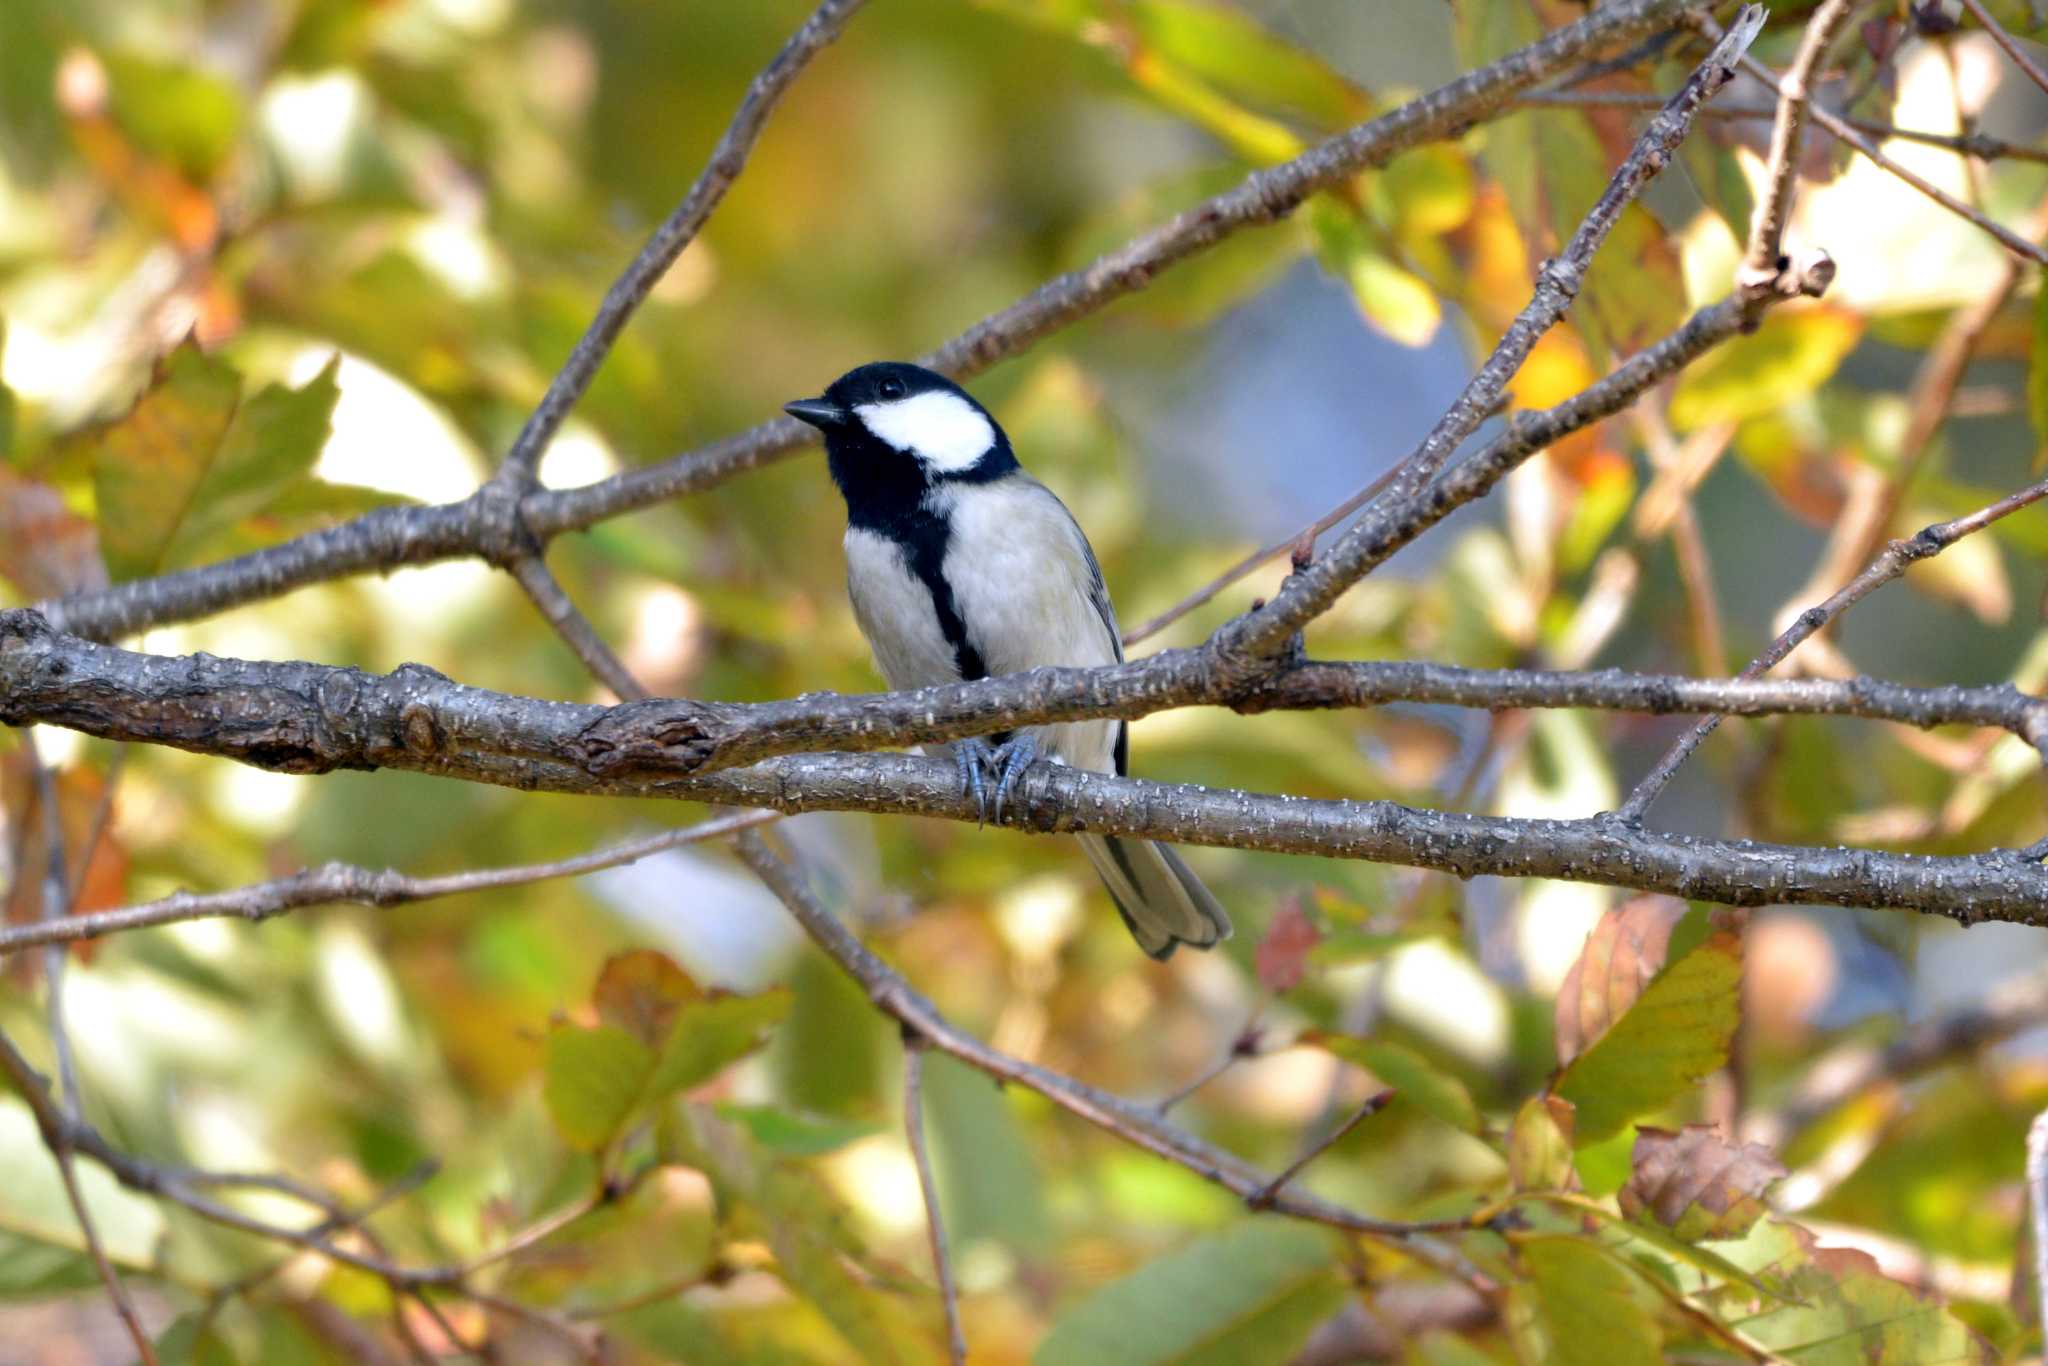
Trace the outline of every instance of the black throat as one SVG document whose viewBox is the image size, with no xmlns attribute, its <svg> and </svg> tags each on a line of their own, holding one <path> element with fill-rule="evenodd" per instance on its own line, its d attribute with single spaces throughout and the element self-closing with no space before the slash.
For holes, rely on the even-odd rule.
<svg viewBox="0 0 2048 1366">
<path fill-rule="evenodd" d="M 988 675 L 985 661 L 970 640 L 942 566 L 952 537 L 949 519 L 933 509 L 931 495 L 944 486 L 987 484 L 1016 473 L 1020 468 L 1005 438 L 998 432 L 995 444 L 971 469 L 934 478 L 922 462 L 880 440 L 858 425 L 827 434 L 828 469 L 846 504 L 849 526 L 889 539 L 901 548 L 911 572 L 929 593 L 939 625 L 954 653 L 961 680 L 976 680 Z"/>
</svg>

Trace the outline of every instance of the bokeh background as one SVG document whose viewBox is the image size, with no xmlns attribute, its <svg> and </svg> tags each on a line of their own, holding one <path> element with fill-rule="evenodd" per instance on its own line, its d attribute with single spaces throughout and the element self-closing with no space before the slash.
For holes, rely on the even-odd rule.
<svg viewBox="0 0 2048 1366">
<path fill-rule="evenodd" d="M 6 0 L 0 22 L 0 603 L 221 558 L 389 501 L 462 498 L 505 449 L 614 275 L 697 172 L 752 76 L 807 12 L 792 0 Z M 861 360 L 915 354 L 1186 205 L 1573 16 L 1551 1 L 876 0 L 791 91 L 721 210 L 648 301 L 540 471 L 559 486 L 657 460 L 752 424 Z M 896 1038 L 742 869 L 706 848 L 595 876 L 378 912 L 334 907 L 255 926 L 211 921 L 121 938 L 76 957 L 68 1006 L 94 1119 L 125 1144 L 170 1160 L 298 1173 L 360 1201 L 431 1156 L 442 1172 L 379 1218 L 394 1244 L 429 1258 L 474 1255 L 564 1200 L 592 1170 L 552 1124 L 540 1081 L 552 1019 L 584 1019 L 608 955 L 658 947 L 706 986 L 794 991 L 770 1044 L 694 1093 L 805 1173 L 804 1217 L 841 1219 L 863 1297 L 922 1316 L 923 1213 L 896 1114 Z M 2001 285 L 1999 248 L 1895 180 L 1816 141 L 1792 240 L 1829 248 L 1841 271 L 1825 303 L 1791 306 L 1629 415 L 1565 443 L 1356 589 L 1310 636 L 1322 656 L 1730 673 L 1808 601 L 1833 528 L 1863 500 L 1899 493 L 1891 532 L 1971 509 L 2034 476 L 2032 280 L 1993 316 L 1933 447 L 1902 466 L 1914 381 L 1943 326 Z M 1150 618 L 1255 545 L 1293 532 L 1407 452 L 1451 398 L 1647 117 L 1627 107 L 1537 106 L 1420 151 L 1196 260 L 973 384 L 1093 539 L 1126 625 Z M 1181 1120 L 1276 1166 L 1374 1083 L 1324 1049 L 1287 1046 L 1306 1027 L 1401 1040 L 1503 1114 L 1553 1069 L 1550 997 L 1613 893 L 1219 851 L 1190 854 L 1240 924 L 1231 945 L 1156 967 L 1136 953 L 1072 848 L 953 824 L 805 816 L 783 827 L 832 903 L 962 1024 L 1004 1048 L 1141 1099 L 1175 1092 L 1256 1024 L 1264 1047 L 1182 1104 Z M 85 908 L 252 881 L 331 858 L 425 873 L 555 858 L 702 815 L 694 808 L 521 794 L 386 773 L 305 779 L 43 732 L 76 844 L 107 799 L 112 819 L 82 880 Z M 550 563 L 643 680 L 667 694 L 747 700 L 878 686 L 843 598 L 839 504 L 813 451 L 556 543 Z M 1018 1360 L 1091 1291 L 1242 1216 L 1226 1193 L 937 1060 L 931 1120 L 976 1353 Z M 1538 816 L 1611 808 L 1677 729 L 1676 721 L 1392 708 L 1340 714 L 1167 713 L 1134 725 L 1134 770 L 1147 777 Z M 1945 852 L 2027 843 L 2044 832 L 2034 761 L 2017 742 L 1805 718 L 1723 728 L 1656 811 L 1683 830 Z M 2048 1082 L 2023 1046 L 1863 1102 L 1810 1144 L 1856 1157 L 1810 1190 L 1809 1215 L 1905 1244 L 1979 1302 L 1978 1326 L 2009 1335 L 2021 1130 Z M 682 1170 L 510 1267 L 507 1293 L 583 1309 L 680 1287 L 615 1320 L 623 1350 L 654 1358 L 852 1360 L 863 1346 Z M 1750 928 L 1744 1084 L 1677 1114 L 1768 1112 L 1827 1047 L 1944 1011 L 2042 959 L 2038 932 L 1824 910 L 1762 914 Z M 138 648 L 391 668 L 415 660 L 482 687 L 580 700 L 603 697 L 504 575 L 458 562 L 331 585 L 140 638 Z M 1579 307 L 1514 384 L 1517 406 L 1554 403 L 1728 288 L 1767 123 L 1708 123 L 1604 251 Z M 1815 667 L 1923 682 L 2048 682 L 2041 612 L 2048 516 L 2018 515 L 1859 608 Z M 104 1232 L 158 1327 L 176 1322 L 219 1361 L 339 1360 L 313 1303 L 373 1317 L 381 1289 L 359 1275 L 308 1272 L 208 1317 L 205 1294 L 267 1255 L 87 1174 Z M 126 1360 L 25 1107 L 0 1104 L 0 1362 Z M 1902 126 L 2039 143 L 2047 103 L 1978 32 L 1925 33 L 1879 6 L 1826 97 Z M 144 391 L 191 403 L 227 395 L 254 471 L 235 495 L 145 548 L 107 541 L 106 444 Z M 1399 1102 L 1317 1168 L 1319 1189 L 1390 1216 L 1469 1200 L 1502 1177 L 1496 1151 Z M 1899 160 L 2023 229 L 2048 189 L 2048 166 L 1891 143 Z M 41 848 L 25 755 L 0 735 L 8 868 L 32 868 Z M 1271 920 L 1293 907 L 1320 933 L 1298 986 L 1255 961 Z M 1278 581 L 1269 569 L 1142 646 L 1192 642 Z M 0 983 L 0 1024 L 47 1046 L 26 957 Z M 1684 47 L 1595 89 L 1668 93 L 1692 60 Z M 1797 28 L 1773 28 L 1758 51 L 1782 63 Z M 1745 80 L 1721 104 L 1768 104 Z M 27 876 L 8 914 L 34 918 Z"/>
</svg>

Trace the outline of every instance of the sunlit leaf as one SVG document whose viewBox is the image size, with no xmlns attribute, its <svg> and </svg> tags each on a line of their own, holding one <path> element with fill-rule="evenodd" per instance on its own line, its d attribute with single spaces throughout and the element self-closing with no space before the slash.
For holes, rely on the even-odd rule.
<svg viewBox="0 0 2048 1366">
<path fill-rule="evenodd" d="M 240 134 L 246 113 L 235 83 L 192 64 L 165 62 L 126 52 L 109 54 L 104 58 L 113 113 L 127 135 L 195 181 L 209 180 L 220 170 Z"/>
<path fill-rule="evenodd" d="M 1209 0 L 1135 0 L 1128 10 L 1145 45 L 1229 95 L 1263 107 L 1298 112 L 1329 130 L 1362 120 L 1370 110 L 1370 98 L 1312 53 L 1287 43 L 1238 10 Z"/>
<path fill-rule="evenodd" d="M 1573 1111 L 1571 1104 L 1555 1096 L 1535 1096 L 1523 1103 L 1509 1129 L 1507 1149 L 1510 1177 L 1517 1190 L 1556 1190 L 1565 1188 L 1573 1173 L 1572 1153 Z"/>
<path fill-rule="evenodd" d="M 1677 1132 L 1644 1126 L 1637 1130 L 1631 1177 L 1619 1194 L 1621 1208 L 1631 1219 L 1656 1221 L 1685 1242 L 1740 1237 L 1765 1211 L 1764 1194 L 1787 1171 L 1767 1149 L 1755 1144 L 1734 1144 L 1721 1137 L 1711 1126 L 1691 1125 Z"/>
<path fill-rule="evenodd" d="M 1560 986 L 1555 1001 L 1555 1038 L 1559 1063 L 1569 1063 L 1625 1013 L 1664 964 L 1672 932 L 1686 911 L 1684 905 L 1668 897 L 1641 895 L 1610 909 L 1601 916 Z"/>
<path fill-rule="evenodd" d="M 1861 335 L 1862 324 L 1858 316 L 1835 308 L 1775 308 L 1755 333 L 1733 339 L 1683 371 L 1669 406 L 1671 422 L 1682 430 L 1765 415 L 1809 394 L 1830 378 Z"/>
<path fill-rule="evenodd" d="M 1783 1302 L 1766 1305 L 1761 1313 L 1743 1313 L 1740 1322 L 1746 1337 L 1787 1359 L 1816 1366 L 1855 1366 L 1874 1361 L 1969 1363 L 1992 1360 L 1986 1345 L 1937 1300 L 1883 1276 L 1869 1254 L 1844 1248 L 1819 1248 L 1808 1230 L 1775 1219 L 1763 1219 L 1740 1244 L 1721 1244 L 1732 1260 L 1748 1266 L 1769 1283 L 1783 1286 Z M 1743 1307 L 1740 1300 L 1725 1296 L 1732 1311 Z"/>
<path fill-rule="evenodd" d="M 1624 1014 L 1566 1068 L 1552 1089 L 1576 1106 L 1576 1143 L 1582 1147 L 1612 1137 L 1634 1118 L 1657 1111 L 1679 1097 L 1710 1072 L 1724 1064 L 1740 1012 L 1741 942 L 1735 933 L 1721 929 L 1658 973 Z"/>
<path fill-rule="evenodd" d="M 310 473 L 326 441 L 339 391 L 336 381 L 339 359 L 337 355 L 313 378 L 297 389 L 270 383 L 238 406 L 216 453 L 192 495 L 189 511 L 177 528 L 164 560 L 173 565 L 192 562 L 207 537 L 224 527 L 265 510 L 287 488 Z"/>
<path fill-rule="evenodd" d="M 213 465 L 237 403 L 241 379 L 229 366 L 205 356 L 189 341 L 172 352 L 159 367 L 151 385 L 125 416 L 79 439 L 92 468 L 102 548 L 115 579 L 126 579 L 156 571 Z"/>
<path fill-rule="evenodd" d="M 647 1099 L 652 1101 L 702 1083 L 764 1042 L 765 1032 L 788 1016 L 792 998 L 786 989 L 777 988 L 754 995 L 718 994 L 681 1006 L 647 1083 Z"/>
<path fill-rule="evenodd" d="M 1042 1366 L 1147 1366 L 1154 1363 L 1285 1362 L 1345 1297 L 1328 1238 L 1315 1229 L 1282 1221 L 1252 1220 L 1166 1256 L 1097 1291 L 1062 1315 L 1033 1357 Z"/>
<path fill-rule="evenodd" d="M 548 1109 L 565 1141 L 577 1149 L 592 1150 L 604 1147 L 617 1133 L 639 1101 L 654 1066 L 652 1051 L 626 1031 L 610 1024 L 591 1028 L 558 1024 L 547 1036 L 544 1070 L 544 1096 Z"/>
<path fill-rule="evenodd" d="M 1633 1274 L 1615 1262 L 1613 1255 L 1589 1240 L 1569 1237 L 1544 1237 L 1525 1240 L 1515 1249 L 1533 1287 L 1536 1324 L 1545 1348 L 1541 1360 L 1565 1366 L 1656 1366 L 1664 1360 L 1657 1324 L 1639 1296 Z"/>
<path fill-rule="evenodd" d="M 1454 1128 L 1476 1134 L 1483 1128 L 1481 1117 L 1464 1084 L 1440 1069 L 1413 1049 L 1395 1042 L 1310 1031 L 1301 1037 L 1302 1043 L 1322 1048 L 1369 1071 L 1401 1098 Z"/>
<path fill-rule="evenodd" d="M 1404 345 L 1419 346 L 1430 341 L 1441 321 L 1441 306 L 1433 289 L 1389 258 L 1354 208 L 1327 195 L 1311 204 L 1307 219 L 1324 267 L 1348 285 L 1362 314 L 1375 326 Z"/>
<path fill-rule="evenodd" d="M 770 1105 L 719 1104 L 716 1111 L 723 1117 L 740 1125 L 763 1147 L 771 1152 L 794 1157 L 816 1156 L 836 1150 L 879 1131 L 875 1124 L 825 1116 L 811 1115 L 785 1107 Z"/>
<path fill-rule="evenodd" d="M 219 1332 L 211 1315 L 193 1312 L 179 1317 L 156 1340 L 154 1345 L 159 1366 L 236 1366 L 240 1359 L 228 1342 Z"/>
</svg>

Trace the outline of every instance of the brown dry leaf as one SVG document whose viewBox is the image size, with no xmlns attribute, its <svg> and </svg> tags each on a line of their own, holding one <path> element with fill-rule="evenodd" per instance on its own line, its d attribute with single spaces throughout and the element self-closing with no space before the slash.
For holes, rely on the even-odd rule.
<svg viewBox="0 0 2048 1366">
<path fill-rule="evenodd" d="M 1290 990 L 1301 982 L 1306 972 L 1309 955 L 1324 937 L 1306 915 L 1299 898 L 1292 898 L 1282 907 L 1269 924 L 1255 951 L 1255 968 L 1258 979 L 1269 990 L 1277 994 Z"/>
<path fill-rule="evenodd" d="M 676 1017 L 684 1005 L 703 999 L 704 992 L 675 961 L 657 951 L 643 948 L 614 955 L 603 966 L 593 994 L 593 1002 L 602 1021 L 626 1031 L 650 1049 L 658 1049 L 667 1041 Z"/>
<path fill-rule="evenodd" d="M 55 488 L 0 467 L 0 574 L 30 602 L 107 585 L 107 576 L 92 523 L 69 509 Z"/>
<path fill-rule="evenodd" d="M 1555 1035 L 1559 1064 L 1569 1064 L 1629 1008 L 1665 962 L 1672 931 L 1685 912 L 1685 904 L 1668 896 L 1635 897 L 1608 911 L 1596 925 L 1560 987 L 1555 1001 Z"/>
<path fill-rule="evenodd" d="M 1652 1219 L 1686 1242 L 1742 1237 L 1766 1211 L 1762 1195 L 1788 1172 L 1769 1150 L 1755 1143 L 1734 1145 L 1708 1125 L 1689 1125 L 1678 1131 L 1640 1126 L 1632 1154 L 1631 1175 L 1618 1196 L 1623 1214 L 1634 1220 Z"/>
</svg>

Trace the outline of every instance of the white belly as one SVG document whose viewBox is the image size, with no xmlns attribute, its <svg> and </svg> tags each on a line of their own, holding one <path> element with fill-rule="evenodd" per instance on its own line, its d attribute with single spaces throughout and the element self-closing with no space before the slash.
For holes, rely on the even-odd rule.
<svg viewBox="0 0 2048 1366">
<path fill-rule="evenodd" d="M 1121 657 L 1116 635 L 1095 605 L 1093 567 L 1081 532 L 1055 496 L 1034 481 L 1018 477 L 994 486 L 970 487 L 955 496 L 946 572 L 969 637 L 993 675 L 1051 666 L 1098 666 L 1117 662 Z M 1027 728 L 1048 753 L 1065 763 L 1101 771 L 1112 770 L 1118 721 L 1095 721 Z"/>
</svg>

